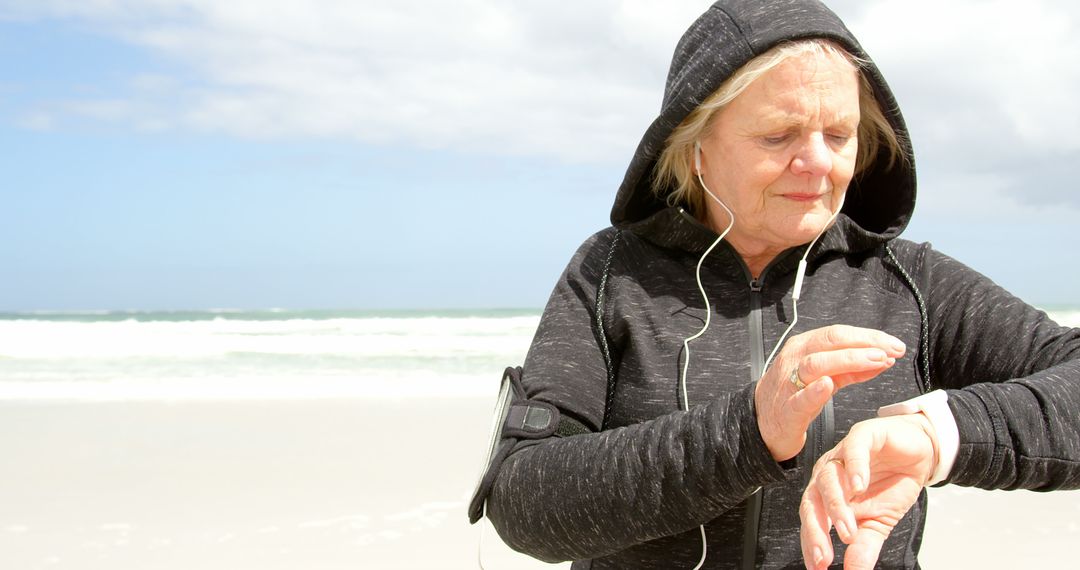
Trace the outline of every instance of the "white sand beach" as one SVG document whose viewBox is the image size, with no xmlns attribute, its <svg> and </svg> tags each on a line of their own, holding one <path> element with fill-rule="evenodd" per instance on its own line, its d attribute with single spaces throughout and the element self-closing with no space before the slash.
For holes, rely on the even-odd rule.
<svg viewBox="0 0 1080 570">
<path fill-rule="evenodd" d="M 11 401 L 0 403 L 0 568 L 31 569 L 382 569 L 477 568 L 479 528 L 467 525 L 465 510 L 488 429 L 489 399 L 462 397 L 439 399 L 362 399 L 273 401 L 80 403 Z M 976 568 L 1059 567 L 1073 563 L 1071 546 L 1080 534 L 1080 493 L 986 492 L 949 488 L 934 491 L 922 561 L 925 568 Z M 490 530 L 485 537 L 484 564 L 488 569 L 520 569 L 552 567 L 508 551 Z"/>
</svg>

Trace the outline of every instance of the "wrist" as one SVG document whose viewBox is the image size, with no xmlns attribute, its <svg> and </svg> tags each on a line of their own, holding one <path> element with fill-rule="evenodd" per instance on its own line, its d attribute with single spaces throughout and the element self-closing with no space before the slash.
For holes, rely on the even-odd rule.
<svg viewBox="0 0 1080 570">
<path fill-rule="evenodd" d="M 882 407 L 878 411 L 879 417 L 885 417 L 906 414 L 919 414 L 926 422 L 920 422 L 930 439 L 934 449 L 933 463 L 925 485 L 930 486 L 945 480 L 949 476 L 959 448 L 959 435 L 955 420 L 947 403 L 947 393 L 942 390 L 937 390 L 903 402 Z"/>
</svg>

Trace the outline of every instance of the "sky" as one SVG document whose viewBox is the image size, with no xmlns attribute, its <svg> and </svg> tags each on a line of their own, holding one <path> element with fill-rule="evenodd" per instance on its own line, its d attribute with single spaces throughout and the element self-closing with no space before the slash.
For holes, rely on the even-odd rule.
<svg viewBox="0 0 1080 570">
<path fill-rule="evenodd" d="M 0 0 L 0 193 L 5 213 L 0 229 L 0 311 L 247 308 L 431 308 L 541 307 L 567 261 L 584 238 L 607 226 L 611 201 L 641 135 L 659 108 L 668 62 L 680 34 L 710 2 L 685 0 L 593 0 L 564 4 L 527 0 L 396 1 L 313 0 Z M 919 204 L 905 238 L 926 242 L 979 270 L 1027 301 L 1042 306 L 1080 305 L 1080 258 L 1073 245 L 1080 209 L 1074 167 L 1080 164 L 1080 115 L 1074 102 L 1080 92 L 1080 5 L 1066 0 L 1014 2 L 962 0 L 848 0 L 830 3 L 859 38 L 893 87 L 912 133 L 919 176 Z"/>
</svg>

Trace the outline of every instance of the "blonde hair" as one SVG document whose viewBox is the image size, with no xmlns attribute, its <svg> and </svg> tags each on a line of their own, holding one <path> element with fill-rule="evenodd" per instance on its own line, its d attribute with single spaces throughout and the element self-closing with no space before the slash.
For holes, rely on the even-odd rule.
<svg viewBox="0 0 1080 570">
<path fill-rule="evenodd" d="M 751 60 L 738 70 L 676 127 L 667 139 L 654 171 L 652 190 L 661 198 L 666 198 L 669 205 L 683 205 L 696 217 L 704 214 L 704 194 L 696 177 L 693 166 L 695 144 L 708 135 L 715 115 L 744 91 L 757 79 L 789 58 L 806 54 L 840 57 L 851 64 L 859 76 L 860 121 L 857 132 L 858 148 L 855 171 L 856 177 L 867 170 L 877 158 L 880 148 L 884 145 L 888 152 L 887 168 L 892 168 L 897 160 L 906 160 L 898 135 L 892 127 L 874 96 L 873 87 L 860 69 L 869 62 L 857 58 L 830 41 L 821 38 L 782 43 Z"/>
</svg>

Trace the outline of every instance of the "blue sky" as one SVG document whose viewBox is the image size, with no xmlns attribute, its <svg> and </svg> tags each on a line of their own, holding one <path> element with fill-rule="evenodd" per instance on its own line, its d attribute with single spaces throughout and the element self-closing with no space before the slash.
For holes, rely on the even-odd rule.
<svg viewBox="0 0 1080 570">
<path fill-rule="evenodd" d="M 0 228 L 0 310 L 82 309 L 540 307 L 570 254 L 585 237 L 606 225 L 609 205 L 634 146 L 658 105 L 670 52 L 681 31 L 709 2 L 600 1 L 583 3 L 571 13 L 552 13 L 545 3 L 477 1 L 451 9 L 446 3 L 220 2 L 205 0 L 0 2 L 0 192 L 8 214 Z M 1071 170 L 1080 152 L 1080 120 L 1072 102 L 1080 86 L 1076 65 L 1078 9 L 1064 2 L 1035 2 L 1020 15 L 1005 10 L 1006 2 L 959 2 L 946 8 L 918 1 L 836 2 L 835 7 L 878 61 L 896 92 L 913 133 L 920 174 L 920 204 L 907 238 L 926 241 L 992 277 L 1028 301 L 1045 305 L 1080 304 L 1072 284 L 1080 281 L 1073 230 L 1080 208 Z"/>
</svg>

